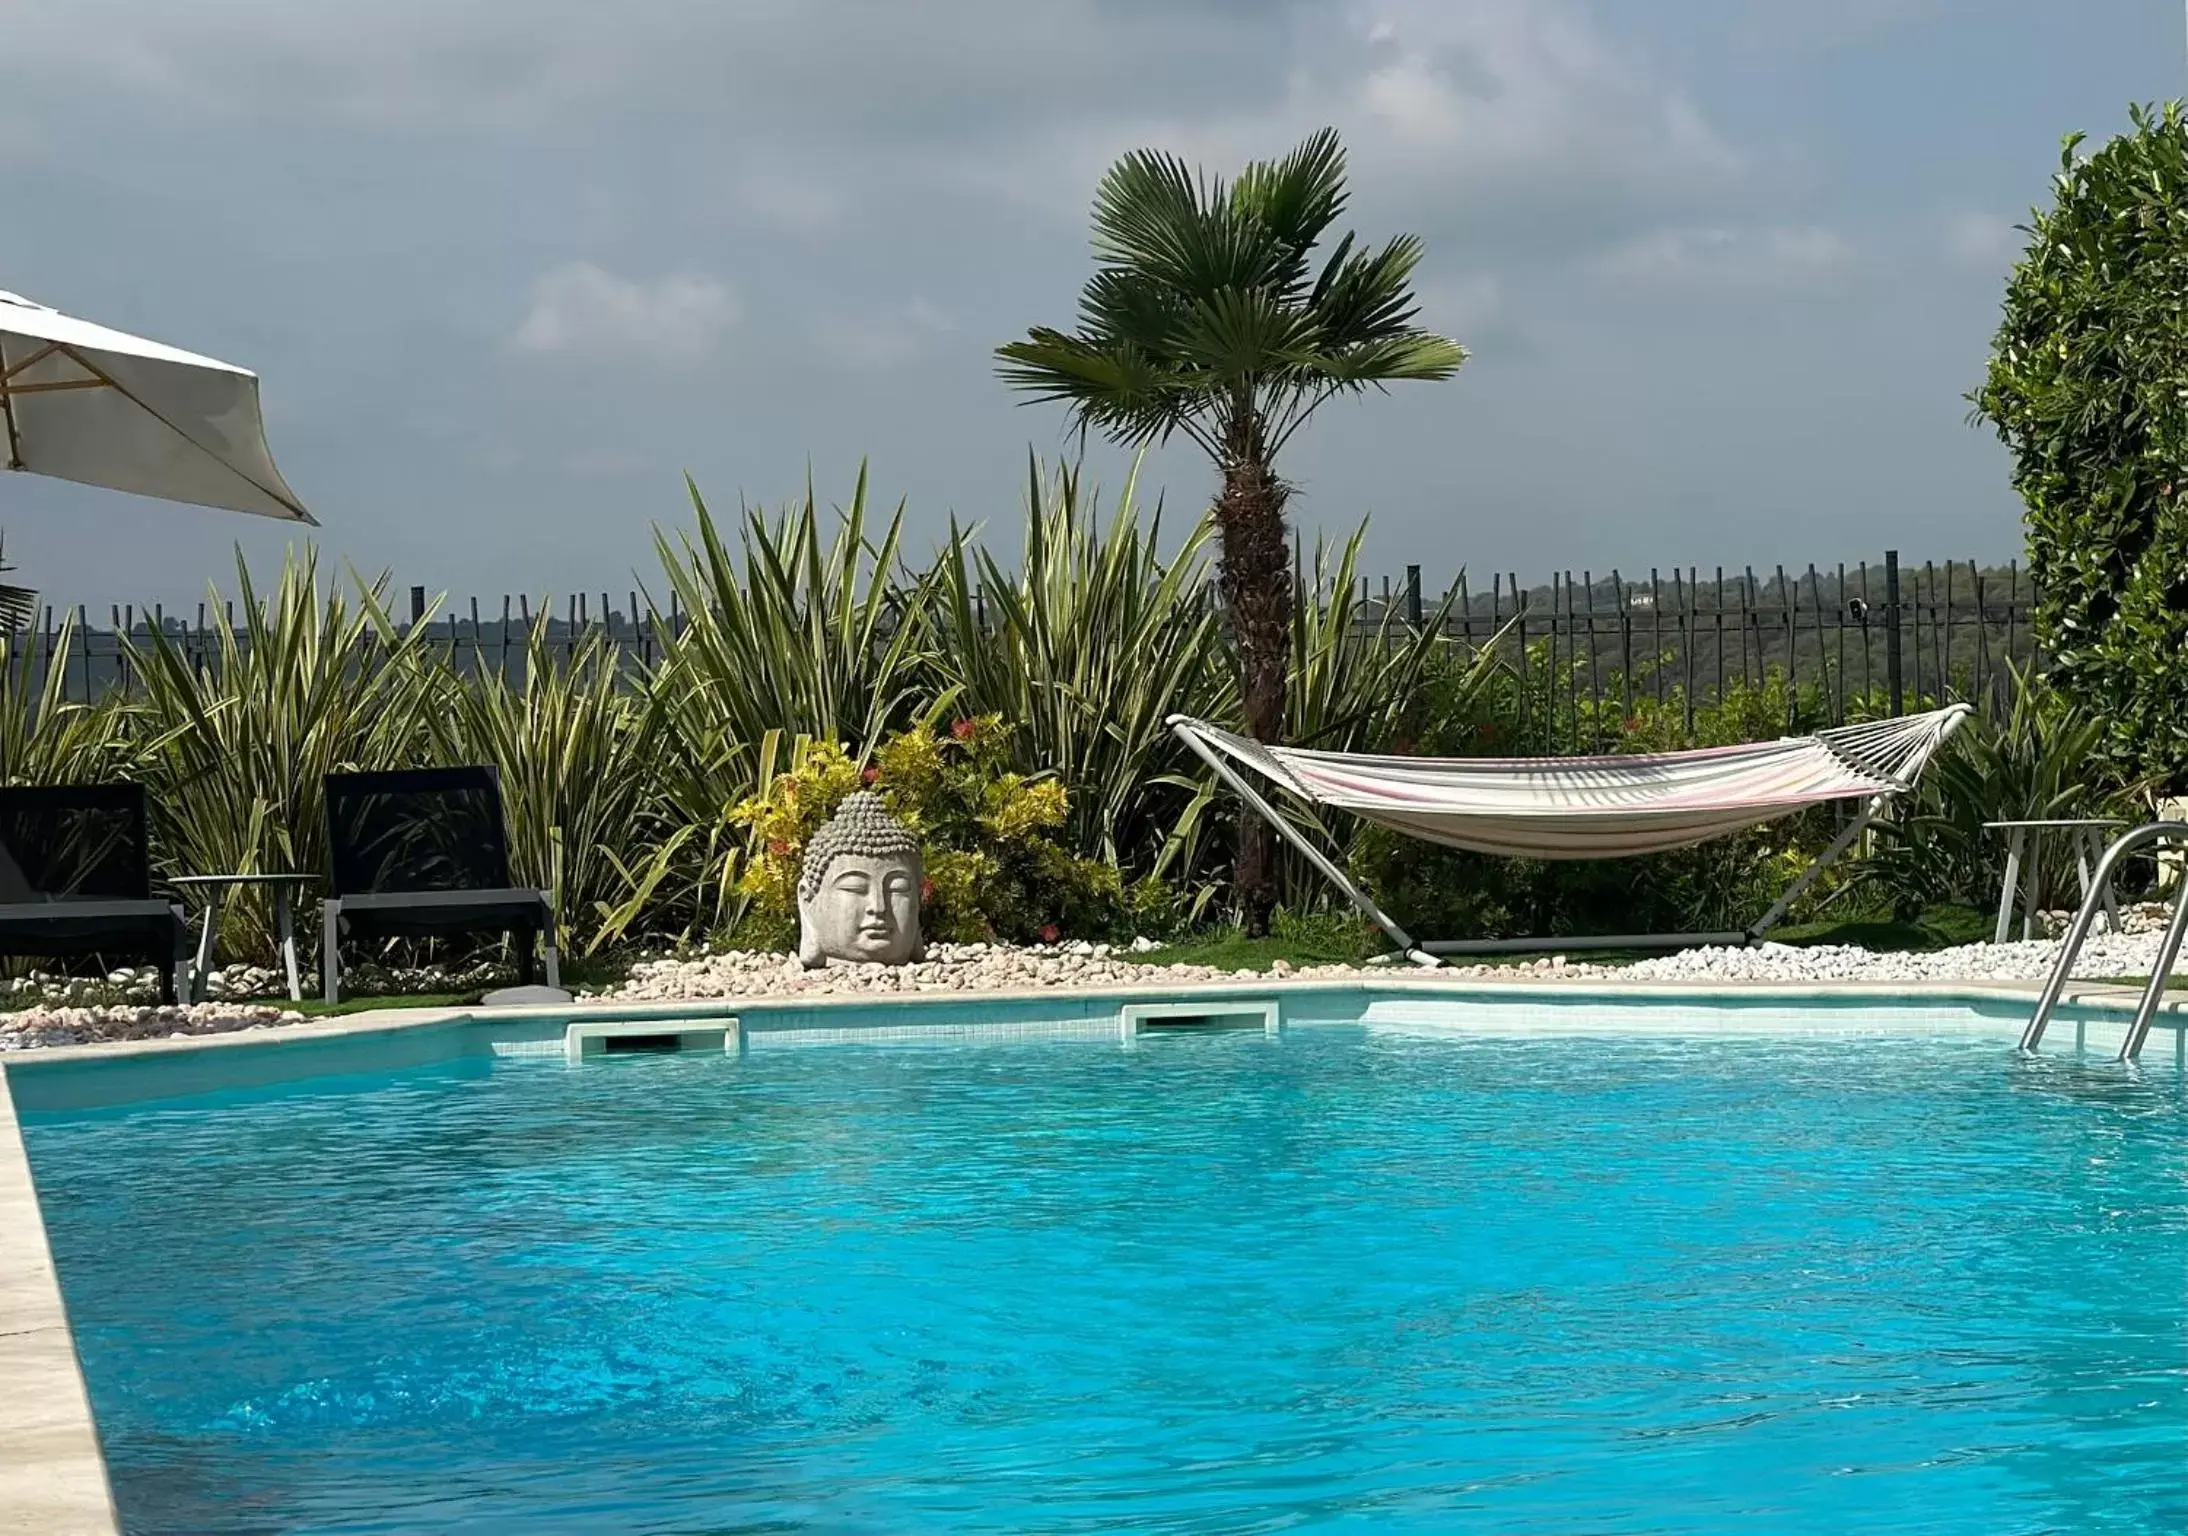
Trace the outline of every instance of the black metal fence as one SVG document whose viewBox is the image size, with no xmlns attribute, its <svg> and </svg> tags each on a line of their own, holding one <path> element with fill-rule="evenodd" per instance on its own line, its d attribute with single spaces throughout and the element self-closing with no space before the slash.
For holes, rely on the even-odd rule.
<svg viewBox="0 0 2188 1536">
<path fill-rule="evenodd" d="M 1685 567 L 1637 575 L 1558 572 L 1547 582 L 1525 587 L 1513 573 L 1494 573 L 1486 586 L 1464 575 L 1441 594 L 1424 588 L 1420 566 L 1409 566 L 1401 578 L 1363 581 L 1360 622 L 1373 625 L 1387 613 L 1419 626 L 1442 611 L 1444 632 L 1473 646 L 1495 644 L 1523 679 L 1567 705 L 1618 703 L 1630 713 L 1637 699 L 1692 709 L 1722 698 L 1728 688 L 1784 677 L 1809 712 L 1836 721 L 1885 701 L 1895 710 L 1923 697 L 1997 698 L 2014 668 L 2042 666 L 2031 623 L 2036 591 L 2017 565 L 1983 567 L 1972 561 L 1904 565 L 1890 552 L 1881 564 L 1768 570 Z M 548 610 L 525 595 L 455 601 L 428 617 L 426 588 L 409 589 L 406 618 L 462 672 L 522 681 L 531 632 L 544 616 L 547 652 L 561 660 L 595 637 L 641 666 L 659 660 L 661 633 L 679 633 L 685 617 L 675 606 L 658 612 L 633 591 L 618 605 L 608 593 L 571 595 Z M 219 611 L 200 603 L 191 613 L 116 606 L 100 622 L 80 608 L 72 625 L 46 608 L 33 628 L 13 634 L 10 651 L 40 674 L 60 665 L 67 697 L 81 701 L 132 682 L 126 635 L 141 653 L 156 629 L 193 661 L 215 664 L 227 630 L 248 647 L 232 604 Z"/>
<path fill-rule="evenodd" d="M 1797 568 L 1649 570 L 1645 578 L 1560 572 L 1547 584 L 1523 589 L 1515 575 L 1492 575 L 1487 592 L 1463 578 L 1440 597 L 1422 590 L 1419 567 L 1409 567 L 1401 584 L 1366 595 L 1375 611 L 1395 606 L 1414 623 L 1446 610 L 1445 631 L 1474 645 L 1498 644 L 1516 669 L 1548 668 L 1544 687 L 1595 703 L 1682 702 L 1688 713 L 1734 686 L 1758 686 L 1777 673 L 1810 711 L 1836 723 L 1881 701 L 1896 714 L 1920 698 L 2003 698 L 2013 673 L 2043 666 L 2032 623 L 2036 591 L 2017 563 L 1987 568 L 1972 561 L 1905 566 L 1889 551 L 1882 563 Z"/>
<path fill-rule="evenodd" d="M 483 608 L 478 598 L 450 602 L 438 615 L 427 615 L 427 588 L 414 586 L 397 618 L 409 629 L 424 628 L 426 642 L 444 654 L 462 675 L 497 675 L 515 684 L 523 681 L 533 629 L 544 621 L 545 654 L 564 663 L 583 646 L 596 640 L 613 647 L 625 660 L 646 666 L 659 659 L 661 630 L 680 634 L 685 618 L 677 604 L 658 612 L 632 591 L 619 608 L 607 593 L 574 595 L 559 603 L 524 595 L 500 596 L 497 607 Z M 41 680 L 55 664 L 63 668 L 63 694 L 73 701 L 87 701 L 111 688 L 133 686 L 131 652 L 147 653 L 157 633 L 194 666 L 215 666 L 227 642 L 243 653 L 249 649 L 249 631 L 231 602 L 172 612 L 163 606 L 111 605 L 103 619 L 80 605 L 72 615 L 42 607 L 35 626 L 9 634 L 10 656 L 23 659 Z"/>
</svg>

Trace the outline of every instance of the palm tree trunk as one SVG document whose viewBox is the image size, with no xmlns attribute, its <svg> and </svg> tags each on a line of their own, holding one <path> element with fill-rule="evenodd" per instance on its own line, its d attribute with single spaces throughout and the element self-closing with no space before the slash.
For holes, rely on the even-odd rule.
<svg viewBox="0 0 2188 1536">
<path fill-rule="evenodd" d="M 1290 627 L 1292 605 L 1290 553 L 1284 514 L 1289 489 L 1275 476 L 1263 443 L 1258 416 L 1249 416 L 1232 430 L 1216 517 L 1222 548 L 1218 579 L 1233 629 L 1241 671 L 1241 695 L 1247 732 L 1262 742 L 1280 743 L 1284 728 L 1291 644 Z M 1276 901 L 1276 833 L 1261 818 L 1241 810 L 1235 876 L 1246 931 L 1256 937 L 1267 934 Z"/>
</svg>

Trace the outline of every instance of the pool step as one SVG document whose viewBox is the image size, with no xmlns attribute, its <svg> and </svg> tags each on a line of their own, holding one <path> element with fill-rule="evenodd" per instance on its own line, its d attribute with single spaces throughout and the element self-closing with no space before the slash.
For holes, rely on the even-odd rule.
<svg viewBox="0 0 2188 1536">
<path fill-rule="evenodd" d="M 1181 999 L 1124 1005 L 1119 1012 L 1120 1037 L 1129 1044 L 1143 1034 L 1217 1030 L 1258 1029 L 1273 1037 L 1281 1032 L 1281 1013 L 1277 998 L 1259 999 Z"/>
<path fill-rule="evenodd" d="M 630 1054 L 668 1054 L 697 1052 L 741 1054 L 744 1041 L 740 1021 L 735 1018 L 699 1021 L 641 1020 L 575 1020 L 565 1029 L 564 1048 L 567 1061 L 572 1064 L 599 1057 Z"/>
</svg>

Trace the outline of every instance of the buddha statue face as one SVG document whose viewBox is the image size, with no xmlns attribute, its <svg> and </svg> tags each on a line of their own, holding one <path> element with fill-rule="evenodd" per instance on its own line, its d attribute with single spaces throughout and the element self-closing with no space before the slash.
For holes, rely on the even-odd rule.
<svg viewBox="0 0 2188 1536">
<path fill-rule="evenodd" d="M 868 963 L 900 964 L 910 959 L 918 938 L 920 874 L 917 865 L 900 856 L 844 854 L 833 857 L 812 900 L 801 902 L 801 931 L 810 935 L 823 960 L 830 958 Z"/>
<path fill-rule="evenodd" d="M 902 964 L 916 957 L 920 949 L 919 903 L 922 871 L 918 844 L 906 828 L 889 816 L 878 795 L 863 792 L 850 796 L 808 846 L 799 885 L 800 962 L 812 969 L 831 959 L 857 963 Z"/>
</svg>

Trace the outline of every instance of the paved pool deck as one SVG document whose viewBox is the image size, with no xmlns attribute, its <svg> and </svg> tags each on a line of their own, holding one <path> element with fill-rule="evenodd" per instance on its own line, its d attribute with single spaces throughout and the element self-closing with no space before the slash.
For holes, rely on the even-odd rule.
<svg viewBox="0 0 2188 1536">
<path fill-rule="evenodd" d="M 793 1012 L 802 1016 L 885 1005 L 922 1009 L 979 1004 L 1094 1003 L 1147 996 L 1207 997 L 1325 992 L 1358 986 L 1384 995 L 1525 1003 L 1570 994 L 1657 1004 L 1706 1000 L 1797 1004 L 1865 998 L 1944 1002 L 1978 999 L 2032 1005 L 2038 989 L 2034 983 L 1613 983 L 1587 978 L 1488 982 L 1398 973 L 1347 980 L 1262 977 L 1173 987 L 1045 988 L 997 992 L 729 998 L 708 1002 L 635 1003 L 606 998 L 542 1007 L 396 1009 L 232 1033 L 51 1048 L 0 1055 L 0 1536 L 117 1536 L 120 1526 L 10 1090 L 10 1068 L 71 1061 L 151 1062 L 254 1047 L 370 1042 L 375 1036 L 425 1046 L 412 1032 L 468 1024 L 541 1028 L 577 1016 L 664 1020 L 736 1013 Z M 2137 989 L 2091 983 L 2068 989 L 2063 1004 L 2125 1015 L 2135 1005 Z M 307 1048 L 283 1077 L 312 1075 Z M 2186 999 L 2165 1005 L 2171 1015 L 2188 1014 Z"/>
</svg>

